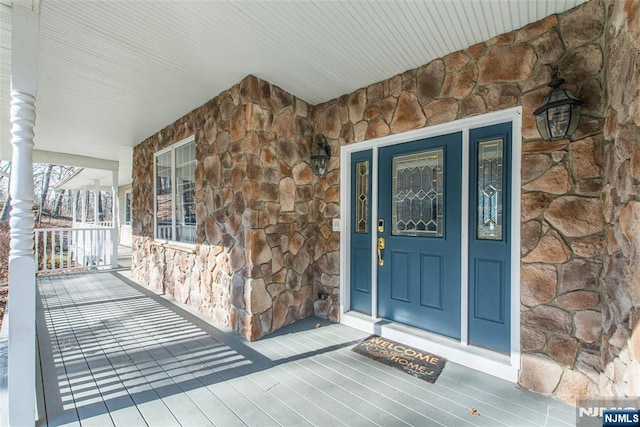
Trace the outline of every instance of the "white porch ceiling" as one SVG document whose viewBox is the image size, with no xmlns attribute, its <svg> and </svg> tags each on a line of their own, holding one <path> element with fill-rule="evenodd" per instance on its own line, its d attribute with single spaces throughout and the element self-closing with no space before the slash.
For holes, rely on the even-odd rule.
<svg viewBox="0 0 640 427">
<path fill-rule="evenodd" d="M 585 0 L 436 0 L 414 1 L 389 0 L 215 1 L 94 1 L 42 0 L 39 57 L 39 87 L 37 100 L 36 145 L 38 149 L 120 161 L 120 185 L 130 182 L 133 146 L 252 73 L 313 104 L 324 102 L 474 44 L 576 6 Z M 3 5 L 1 38 L 0 157 L 9 160 L 11 151 L 9 130 L 10 10 Z"/>
<path fill-rule="evenodd" d="M 106 188 L 111 189 L 112 181 L 112 172 L 101 169 L 85 168 L 74 168 L 69 174 L 60 181 L 54 185 L 55 188 L 68 190 L 91 189 L 98 187 L 102 189 Z"/>
</svg>

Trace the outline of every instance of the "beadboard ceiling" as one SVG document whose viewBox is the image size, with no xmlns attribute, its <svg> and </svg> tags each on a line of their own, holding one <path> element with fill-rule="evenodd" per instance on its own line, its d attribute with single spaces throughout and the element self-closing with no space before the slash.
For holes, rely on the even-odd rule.
<svg viewBox="0 0 640 427">
<path fill-rule="evenodd" d="M 474 44 L 576 6 L 585 0 L 517 0 L 333 1 L 315 0 L 283 1 L 88 1 L 42 0 L 40 4 L 39 89 L 37 100 L 36 148 L 121 161 L 121 184 L 130 181 L 132 146 L 251 74 L 277 85 L 312 104 L 324 102 Z M 2 33 L 1 124 L 0 157 L 10 158 L 8 108 L 9 104 L 10 10 L 3 5 Z"/>
</svg>

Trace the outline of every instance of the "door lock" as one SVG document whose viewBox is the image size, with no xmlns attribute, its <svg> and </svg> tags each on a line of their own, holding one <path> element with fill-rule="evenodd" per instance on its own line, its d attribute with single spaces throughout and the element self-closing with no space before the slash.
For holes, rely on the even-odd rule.
<svg viewBox="0 0 640 427">
<path fill-rule="evenodd" d="M 384 231 L 384 219 L 380 218 L 378 221 L 378 231 L 379 233 L 383 233 Z"/>
<path fill-rule="evenodd" d="M 382 255 L 382 251 L 385 247 L 385 240 L 383 237 L 379 237 L 377 242 L 378 260 L 379 266 L 383 266 L 384 265 L 384 261 Z"/>
</svg>

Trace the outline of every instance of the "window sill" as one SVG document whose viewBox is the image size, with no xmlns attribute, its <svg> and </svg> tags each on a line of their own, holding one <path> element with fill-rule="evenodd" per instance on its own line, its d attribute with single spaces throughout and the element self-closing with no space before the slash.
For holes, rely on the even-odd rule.
<svg viewBox="0 0 640 427">
<path fill-rule="evenodd" d="M 196 244 L 174 242 L 152 241 L 151 245 L 179 251 L 194 254 L 196 253 Z"/>
</svg>

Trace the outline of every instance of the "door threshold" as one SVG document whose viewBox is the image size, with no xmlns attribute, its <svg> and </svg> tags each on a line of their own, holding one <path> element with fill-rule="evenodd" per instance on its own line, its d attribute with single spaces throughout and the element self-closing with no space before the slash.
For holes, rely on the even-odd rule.
<svg viewBox="0 0 640 427">
<path fill-rule="evenodd" d="M 368 315 L 354 311 L 350 311 L 342 314 L 341 323 L 359 330 L 373 334 L 424 350 L 446 358 L 450 361 L 513 383 L 517 383 L 519 367 L 519 357 L 515 358 L 509 355 L 496 352 L 482 348 L 463 344 L 456 340 L 406 325 L 379 318 L 375 319 Z"/>
</svg>

